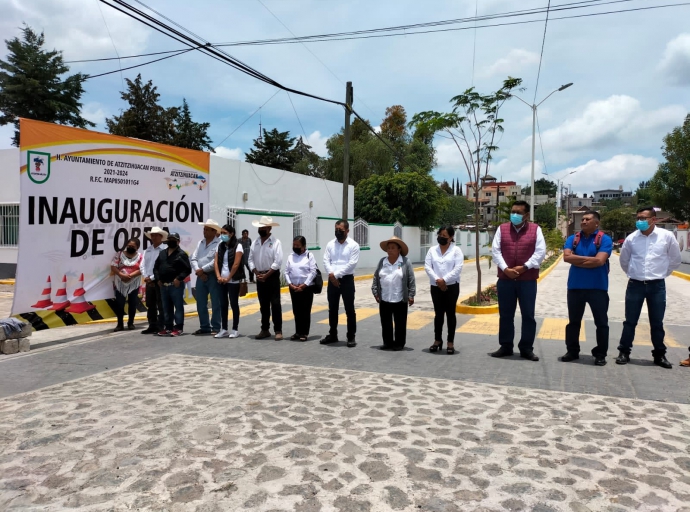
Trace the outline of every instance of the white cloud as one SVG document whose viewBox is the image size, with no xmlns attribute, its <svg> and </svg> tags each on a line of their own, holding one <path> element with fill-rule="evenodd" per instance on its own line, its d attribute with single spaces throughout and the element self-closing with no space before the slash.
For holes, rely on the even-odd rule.
<svg viewBox="0 0 690 512">
<path fill-rule="evenodd" d="M 657 169 L 658 161 L 654 158 L 631 154 L 619 154 L 605 161 L 591 160 L 582 165 L 558 171 L 554 175 L 563 179 L 565 183 L 572 184 L 573 190 L 583 193 L 590 193 L 594 191 L 611 188 L 618 189 L 620 185 L 626 190 L 634 191 L 640 181 L 649 180 Z"/>
<path fill-rule="evenodd" d="M 666 49 L 659 65 L 659 69 L 666 77 L 669 83 L 673 85 L 684 86 L 690 85 L 690 33 L 684 33 L 667 43 Z"/>
<path fill-rule="evenodd" d="M 526 68 L 539 63 L 539 54 L 522 49 L 513 49 L 504 57 L 500 58 L 490 65 L 485 68 L 480 72 L 480 76 L 489 77 L 496 75 L 514 75 L 522 71 Z"/>
<path fill-rule="evenodd" d="M 320 131 L 315 131 L 307 137 L 307 143 L 317 155 L 323 157 L 327 156 L 328 152 L 327 153 L 326 143 L 329 137 L 321 135 Z"/>
<path fill-rule="evenodd" d="M 681 122 L 686 113 L 686 109 L 678 104 L 651 111 L 645 111 L 637 99 L 624 95 L 613 95 L 606 99 L 589 103 L 579 117 L 568 119 L 558 127 L 542 132 L 542 142 L 549 159 L 555 162 L 564 162 L 574 157 L 581 151 L 585 150 L 589 152 L 618 144 L 630 144 L 644 139 L 645 146 L 651 140 L 660 140 L 662 135 Z M 531 144 L 531 138 L 526 138 L 522 145 Z"/>
<path fill-rule="evenodd" d="M 12 138 L 14 134 L 15 129 L 13 124 L 8 124 L 0 127 L 0 149 L 7 149 L 12 148 Z"/>
<path fill-rule="evenodd" d="M 82 117 L 92 122 L 96 123 L 97 127 L 101 127 L 105 125 L 105 121 L 107 114 L 103 106 L 96 102 L 92 102 L 84 105 L 81 112 Z"/>
<path fill-rule="evenodd" d="M 239 147 L 233 149 L 222 146 L 215 149 L 215 154 L 220 157 L 229 159 L 234 160 L 244 161 L 244 152 Z"/>
</svg>

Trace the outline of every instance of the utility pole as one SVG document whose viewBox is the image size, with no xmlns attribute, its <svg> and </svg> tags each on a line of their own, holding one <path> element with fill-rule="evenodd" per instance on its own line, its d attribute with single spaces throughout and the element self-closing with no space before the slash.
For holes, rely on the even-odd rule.
<svg viewBox="0 0 690 512">
<path fill-rule="evenodd" d="M 348 196 L 349 192 L 349 161 L 350 131 L 350 123 L 351 109 L 353 101 L 353 91 L 352 82 L 347 82 L 346 87 L 346 100 L 344 132 L 344 143 L 343 166 L 343 190 L 342 213 L 342 217 L 344 220 L 348 220 L 348 204 L 349 200 Z"/>
</svg>

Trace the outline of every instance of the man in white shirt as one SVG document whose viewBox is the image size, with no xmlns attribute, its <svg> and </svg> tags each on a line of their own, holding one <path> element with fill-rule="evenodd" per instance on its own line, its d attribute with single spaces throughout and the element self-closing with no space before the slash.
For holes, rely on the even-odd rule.
<svg viewBox="0 0 690 512">
<path fill-rule="evenodd" d="M 522 320 L 521 336 L 518 346 L 521 357 L 533 361 L 540 360 L 534 353 L 533 348 L 536 332 L 535 310 L 539 269 L 546 255 L 546 244 L 541 228 L 535 223 L 528 222 L 530 206 L 526 201 L 516 201 L 511 208 L 510 222 L 502 224 L 497 231 L 492 242 L 492 252 L 493 260 L 498 269 L 497 289 L 499 306 L 499 350 L 488 354 L 493 357 L 504 357 L 513 355 L 515 326 L 514 319 L 516 308 L 519 302 Z"/>
<path fill-rule="evenodd" d="M 673 366 L 666 358 L 665 334 L 663 324 L 666 301 L 665 278 L 681 265 L 681 255 L 679 245 L 673 233 L 656 226 L 656 212 L 653 207 L 644 207 L 637 210 L 636 230 L 626 238 L 620 253 L 620 264 L 629 279 L 626 291 L 625 308 L 625 320 L 618 350 L 619 355 L 615 363 L 624 365 L 629 362 L 636 329 L 643 303 L 647 302 L 653 348 L 652 352 L 654 364 L 667 369 Z"/>
<path fill-rule="evenodd" d="M 200 327 L 193 335 L 217 334 L 221 327 L 220 302 L 220 289 L 215 272 L 215 255 L 218 249 L 221 226 L 211 218 L 204 223 L 199 223 L 203 228 L 204 239 L 200 240 L 190 259 L 192 272 L 196 274 L 196 290 L 195 295 Z M 210 322 L 208 311 L 208 297 L 210 293 L 212 312 Z"/>
<path fill-rule="evenodd" d="M 280 226 L 269 217 L 262 216 L 259 221 L 253 221 L 252 225 L 258 228 L 258 236 L 252 245 L 249 257 L 249 264 L 250 270 L 256 277 L 257 294 L 259 299 L 261 316 L 261 330 L 255 339 L 264 339 L 270 337 L 269 329 L 271 316 L 274 324 L 275 340 L 282 340 L 282 312 L 280 292 L 280 274 L 283 258 L 281 242 L 271 235 L 272 226 Z"/>
<path fill-rule="evenodd" d="M 152 244 L 145 249 L 142 265 L 142 275 L 146 288 L 145 298 L 147 310 L 147 318 L 149 325 L 147 329 L 141 331 L 141 334 L 156 334 L 164 329 L 164 323 L 162 299 L 161 292 L 154 279 L 154 266 L 160 252 L 167 249 L 167 245 L 163 243 L 168 238 L 168 233 L 159 227 L 153 227 L 150 231 L 145 232 L 145 236 L 151 240 Z"/>
<path fill-rule="evenodd" d="M 324 253 L 324 265 L 325 271 L 328 275 L 328 283 L 327 294 L 329 309 L 329 334 L 320 341 L 321 344 L 328 344 L 338 342 L 338 318 L 340 298 L 342 296 L 347 318 L 347 347 L 356 347 L 356 316 L 354 304 L 355 296 L 354 271 L 358 263 L 360 248 L 356 242 L 348 237 L 350 223 L 346 220 L 338 220 L 335 225 L 335 239 L 329 242 Z"/>
</svg>

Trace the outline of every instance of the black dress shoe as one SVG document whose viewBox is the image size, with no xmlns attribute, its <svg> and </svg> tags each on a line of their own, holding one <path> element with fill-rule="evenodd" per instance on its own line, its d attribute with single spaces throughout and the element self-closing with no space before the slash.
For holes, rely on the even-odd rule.
<svg viewBox="0 0 690 512">
<path fill-rule="evenodd" d="M 501 347 L 497 351 L 487 354 L 492 357 L 499 358 L 511 356 L 513 355 L 513 351 Z"/>
<path fill-rule="evenodd" d="M 337 343 L 339 341 L 337 337 L 334 337 L 329 334 L 324 337 L 324 338 L 320 340 L 320 344 L 324 344 L 324 345 L 333 343 Z"/>
<path fill-rule="evenodd" d="M 615 361 L 617 363 L 615 364 L 624 365 L 630 362 L 630 356 L 629 354 L 622 351 L 620 351 L 618 356 Z"/>
<path fill-rule="evenodd" d="M 666 369 L 670 369 L 672 368 L 672 364 L 668 361 L 664 354 L 663 356 L 655 357 L 654 360 L 654 364 L 661 367 Z"/>
<path fill-rule="evenodd" d="M 386 351 L 393 350 L 393 347 L 392 347 L 388 345 L 382 345 L 378 348 L 381 350 Z"/>
<path fill-rule="evenodd" d="M 347 341 L 347 347 L 351 348 L 356 347 L 357 344 L 354 338 Z"/>
<path fill-rule="evenodd" d="M 607 363 L 606 358 L 603 356 L 595 356 L 595 359 L 594 364 L 597 366 L 605 366 Z"/>
<path fill-rule="evenodd" d="M 150 327 L 146 329 L 140 332 L 142 333 L 140 334 L 145 335 L 154 334 L 158 332 L 158 330 Z"/>
<path fill-rule="evenodd" d="M 391 350 L 396 351 L 402 351 L 404 350 L 404 346 L 396 346 Z"/>
<path fill-rule="evenodd" d="M 539 357 L 534 354 L 535 353 L 531 351 L 529 352 L 522 352 L 520 353 L 520 357 L 528 360 L 535 361 L 539 361 Z"/>
<path fill-rule="evenodd" d="M 564 362 L 569 362 L 580 359 L 579 358 L 579 354 L 570 352 L 568 352 L 563 356 L 561 357 L 561 361 Z"/>
</svg>

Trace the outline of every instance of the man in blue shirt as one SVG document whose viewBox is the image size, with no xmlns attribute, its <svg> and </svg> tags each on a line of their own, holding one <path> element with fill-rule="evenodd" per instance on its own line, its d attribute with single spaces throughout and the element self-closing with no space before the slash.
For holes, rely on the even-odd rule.
<svg viewBox="0 0 690 512">
<path fill-rule="evenodd" d="M 580 348 L 579 339 L 581 325 L 586 305 L 589 304 L 593 315 L 596 328 L 597 346 L 591 351 L 597 366 L 605 366 L 609 340 L 608 311 L 609 304 L 608 287 L 609 260 L 613 245 L 611 237 L 599 231 L 600 216 L 598 212 L 588 211 L 583 215 L 580 232 L 567 238 L 564 248 L 564 260 L 572 265 L 569 272 L 567 299 L 569 318 L 569 323 L 566 327 L 566 344 L 567 352 L 561 359 L 564 363 L 579 359 Z"/>
</svg>

